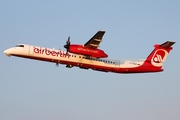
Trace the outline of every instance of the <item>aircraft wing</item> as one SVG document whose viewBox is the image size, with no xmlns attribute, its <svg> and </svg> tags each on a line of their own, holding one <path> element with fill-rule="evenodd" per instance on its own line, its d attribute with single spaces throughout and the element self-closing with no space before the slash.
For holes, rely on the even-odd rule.
<svg viewBox="0 0 180 120">
<path fill-rule="evenodd" d="M 102 40 L 103 34 L 104 36 L 105 31 L 98 31 L 88 42 L 84 44 L 85 47 L 90 48 L 97 49 L 98 48 L 100 43 Z"/>
</svg>

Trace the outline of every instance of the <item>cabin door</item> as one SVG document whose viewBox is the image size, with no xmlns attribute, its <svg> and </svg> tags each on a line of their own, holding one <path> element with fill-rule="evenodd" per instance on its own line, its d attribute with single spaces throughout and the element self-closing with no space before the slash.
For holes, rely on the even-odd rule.
<svg viewBox="0 0 180 120">
<path fill-rule="evenodd" d="M 34 51 L 33 46 L 29 46 L 29 50 L 28 54 L 31 55 L 35 54 L 34 53 Z"/>
<path fill-rule="evenodd" d="M 120 67 L 120 61 L 119 60 L 115 60 L 115 66 L 118 70 Z"/>
</svg>

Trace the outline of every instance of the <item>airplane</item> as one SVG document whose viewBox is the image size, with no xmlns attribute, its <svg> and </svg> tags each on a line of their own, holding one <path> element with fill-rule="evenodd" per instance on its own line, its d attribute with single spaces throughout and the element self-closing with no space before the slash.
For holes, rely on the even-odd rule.
<svg viewBox="0 0 180 120">
<path fill-rule="evenodd" d="M 165 61 L 168 56 L 168 55 L 173 48 L 172 45 L 176 43 L 172 41 L 169 41 L 165 42 L 162 44 L 155 44 L 154 47 L 153 51 L 145 59 L 133 60 L 127 60 L 109 59 L 107 54 L 102 50 L 98 48 L 102 40 L 105 31 L 100 30 L 86 43 L 83 45 L 75 44 L 71 44 L 69 36 L 64 47 L 66 50 L 46 48 L 46 47 L 37 46 L 25 44 L 19 44 L 4 51 L 7 57 L 8 56 L 12 56 L 30 59 L 43 61 L 56 63 L 56 66 L 60 65 L 58 64 L 66 65 L 67 68 L 78 67 L 82 69 L 87 69 L 85 70 L 91 69 L 97 71 L 105 72 L 120 73 L 124 74 L 137 73 L 148 73 L 161 72 L 165 70 L 162 68 Z"/>
</svg>

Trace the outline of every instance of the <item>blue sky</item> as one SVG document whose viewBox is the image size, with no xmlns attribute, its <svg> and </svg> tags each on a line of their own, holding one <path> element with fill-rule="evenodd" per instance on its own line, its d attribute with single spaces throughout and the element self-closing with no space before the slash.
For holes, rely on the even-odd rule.
<svg viewBox="0 0 180 120">
<path fill-rule="evenodd" d="M 108 120 L 133 120 L 179 120 L 180 116 L 180 85 L 179 62 L 180 58 L 179 54 L 180 22 L 180 1 L 176 0 L 154 0 L 148 1 L 138 0 L 134 1 L 130 0 L 116 0 L 110 1 L 104 0 L 88 1 L 84 0 L 76 1 L 55 0 L 49 1 L 37 0 L 25 1 L 21 0 L 13 1 L 0 0 L 0 52 L 1 63 L 0 74 L 0 120 L 50 120 L 48 119 L 56 120 L 62 119 L 63 120 L 101 120 L 99 119 Z M 110 58 L 125 59 L 131 59 L 146 58 L 153 49 L 154 43 L 162 43 L 168 40 L 172 40 L 176 42 L 164 65 L 165 72 L 159 73 L 123 75 L 125 74 L 104 73 L 88 70 L 83 70 L 76 68 L 68 69 L 63 66 L 55 67 L 55 64 L 13 57 L 8 58 L 3 53 L 4 50 L 17 44 L 22 43 L 47 47 L 52 48 L 62 49 L 68 37 L 71 36 L 71 43 L 85 44 L 98 30 L 105 30 L 106 32 L 103 38 L 100 48 L 104 50 L 108 54 Z"/>
</svg>

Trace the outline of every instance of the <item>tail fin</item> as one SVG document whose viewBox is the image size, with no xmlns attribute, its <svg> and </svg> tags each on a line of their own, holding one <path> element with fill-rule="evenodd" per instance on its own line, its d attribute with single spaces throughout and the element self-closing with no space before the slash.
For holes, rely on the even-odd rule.
<svg viewBox="0 0 180 120">
<path fill-rule="evenodd" d="M 150 54 L 147 58 L 144 63 L 145 64 L 149 66 L 157 68 L 161 68 L 163 65 L 168 55 L 172 49 L 172 45 L 176 43 L 175 42 L 169 41 L 166 42 L 160 45 L 159 44 L 155 44 L 154 46 L 155 48 Z"/>
</svg>

